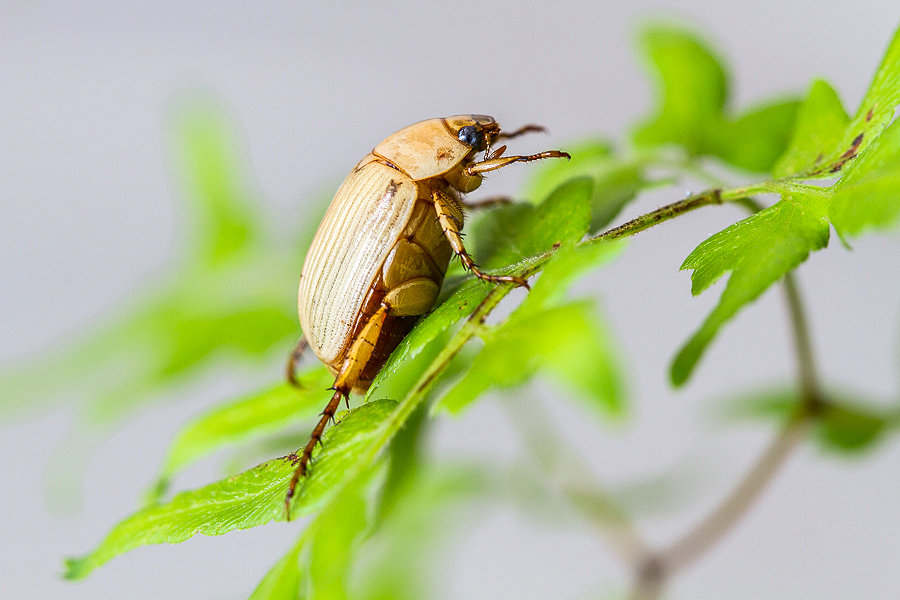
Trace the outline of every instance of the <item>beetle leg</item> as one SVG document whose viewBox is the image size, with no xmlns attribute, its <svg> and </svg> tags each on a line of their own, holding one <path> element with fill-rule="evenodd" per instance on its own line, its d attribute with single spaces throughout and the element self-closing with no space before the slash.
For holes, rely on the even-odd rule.
<svg viewBox="0 0 900 600">
<path fill-rule="evenodd" d="M 346 400 L 349 408 L 349 393 L 361 374 L 373 351 L 390 308 L 388 304 L 383 303 L 368 320 L 348 350 L 333 385 L 334 394 L 322 412 L 321 416 L 300 456 L 299 463 L 290 481 L 284 503 L 285 517 L 289 520 L 292 500 L 300 479 L 306 474 L 313 451 L 321 439 L 328 421 L 333 419 L 342 398 Z"/>
<path fill-rule="evenodd" d="M 527 162 L 550 158 L 563 158 L 570 159 L 571 157 L 568 153 L 561 151 L 551 150 L 531 155 L 524 155 L 500 157 L 473 163 L 468 165 L 465 169 L 465 173 L 470 176 L 499 169 L 516 162 Z"/>
<path fill-rule="evenodd" d="M 460 203 L 466 210 L 478 210 L 503 205 L 513 204 L 512 198 L 508 196 L 493 196 L 474 202 L 459 201 Z"/>
<path fill-rule="evenodd" d="M 308 346 L 308 343 L 304 335 L 298 341 L 295 347 L 290 354 L 286 366 L 286 377 L 288 382 L 293 386 L 299 388 L 303 387 L 297 379 L 296 374 L 297 366 L 302 355 Z"/>
<path fill-rule="evenodd" d="M 453 250 L 459 257 L 464 267 L 469 270 L 477 277 L 482 280 L 497 283 L 513 283 L 519 286 L 529 288 L 527 281 L 523 278 L 512 276 L 499 276 L 487 274 L 481 271 L 464 247 L 458 225 L 452 214 L 452 208 L 453 199 L 437 189 L 432 194 L 432 199 L 440 224 Z"/>
</svg>

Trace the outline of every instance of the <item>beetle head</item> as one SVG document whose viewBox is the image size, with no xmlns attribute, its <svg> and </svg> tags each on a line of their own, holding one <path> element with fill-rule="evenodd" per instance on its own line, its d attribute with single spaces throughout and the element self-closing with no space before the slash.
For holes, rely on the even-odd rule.
<svg viewBox="0 0 900 600">
<path fill-rule="evenodd" d="M 444 120 L 450 130 L 460 141 L 473 148 L 474 151 L 485 151 L 489 149 L 500 133 L 500 128 L 492 116 L 480 115 L 457 115 Z"/>
</svg>

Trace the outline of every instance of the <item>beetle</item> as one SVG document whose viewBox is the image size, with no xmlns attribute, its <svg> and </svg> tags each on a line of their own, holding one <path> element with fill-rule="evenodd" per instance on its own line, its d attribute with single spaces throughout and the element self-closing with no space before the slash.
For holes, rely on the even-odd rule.
<svg viewBox="0 0 900 600">
<path fill-rule="evenodd" d="M 422 121 L 406 127 L 387 137 L 357 164 L 338 189 L 312 241 L 301 272 L 298 294 L 298 310 L 303 336 L 288 361 L 288 379 L 294 384 L 295 366 L 308 346 L 335 376 L 332 395 L 303 450 L 286 494 L 285 511 L 289 517 L 292 498 L 300 478 L 306 473 L 313 450 L 344 398 L 349 409 L 349 392 L 364 392 L 386 360 L 417 320 L 434 306 L 452 254 L 459 256 L 464 267 L 484 281 L 528 286 L 522 277 L 489 275 L 480 270 L 464 247 L 461 235 L 466 204 L 460 196 L 480 187 L 484 173 L 515 163 L 552 158 L 571 158 L 566 152 L 552 150 L 530 155 L 503 156 L 505 145 L 491 151 L 494 142 L 544 128 L 532 125 L 504 134 L 493 117 L 482 115 L 459 115 Z"/>
</svg>

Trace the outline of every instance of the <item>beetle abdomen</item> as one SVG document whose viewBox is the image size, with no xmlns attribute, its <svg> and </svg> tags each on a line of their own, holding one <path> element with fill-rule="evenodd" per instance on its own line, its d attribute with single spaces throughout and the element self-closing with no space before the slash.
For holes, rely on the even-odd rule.
<svg viewBox="0 0 900 600">
<path fill-rule="evenodd" d="M 338 190 L 315 235 L 302 270 L 298 298 L 298 308 L 303 331 L 313 350 L 322 361 L 333 366 L 349 342 L 358 316 L 388 254 L 407 225 L 416 203 L 417 186 L 408 176 L 379 162 L 370 162 L 350 174 Z"/>
</svg>

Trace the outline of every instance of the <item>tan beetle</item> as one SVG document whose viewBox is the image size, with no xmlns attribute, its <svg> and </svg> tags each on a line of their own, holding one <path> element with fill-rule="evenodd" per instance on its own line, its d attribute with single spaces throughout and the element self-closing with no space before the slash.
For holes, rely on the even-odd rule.
<svg viewBox="0 0 900 600">
<path fill-rule="evenodd" d="M 430 310 L 436 300 L 451 256 L 455 253 L 476 277 L 491 282 L 506 282 L 528 287 L 525 279 L 484 274 L 467 253 L 460 234 L 466 205 L 459 196 L 480 187 L 482 174 L 514 163 L 557 157 L 570 158 L 567 153 L 553 150 L 525 156 L 503 156 L 505 145 L 491 152 L 493 142 L 543 128 L 530 125 L 505 135 L 492 117 L 481 115 L 460 115 L 421 121 L 390 135 L 358 163 L 340 186 L 315 235 L 303 265 L 298 292 L 298 308 L 303 335 L 288 364 L 288 378 L 294 383 L 295 366 L 307 344 L 321 360 L 336 376 L 333 395 L 305 446 L 284 502 L 287 516 L 296 485 L 307 469 L 314 448 L 344 397 L 349 407 L 349 391 L 365 391 L 394 348 L 410 330 L 419 316 Z M 483 151 L 482 161 L 475 155 Z"/>
</svg>

